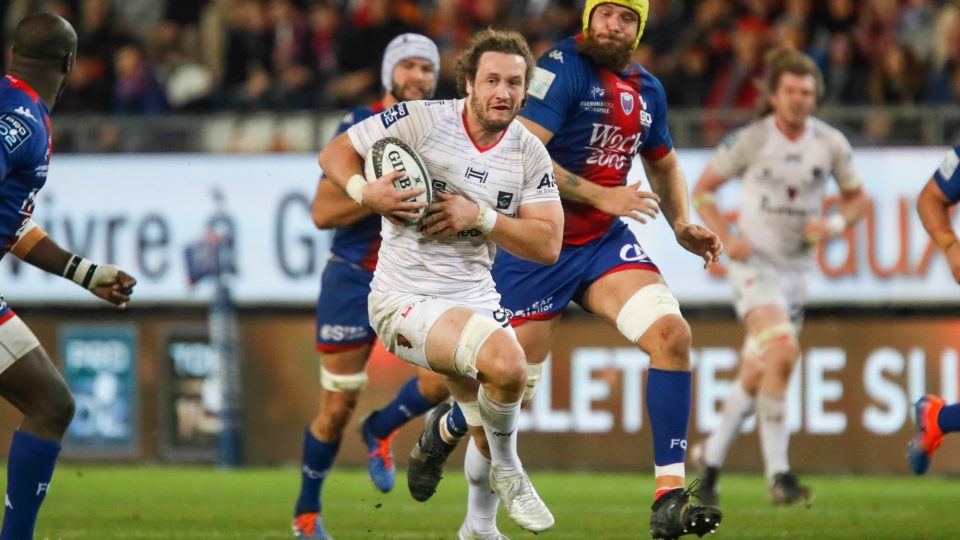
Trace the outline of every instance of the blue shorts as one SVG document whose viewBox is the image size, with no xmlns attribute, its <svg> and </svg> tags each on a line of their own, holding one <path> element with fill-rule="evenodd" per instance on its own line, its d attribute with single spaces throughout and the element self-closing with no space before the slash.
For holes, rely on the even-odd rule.
<svg viewBox="0 0 960 540">
<path fill-rule="evenodd" d="M 331 257 L 328 261 L 321 279 L 321 288 L 317 304 L 316 331 L 316 346 L 319 351 L 332 352 L 360 347 L 372 343 L 377 337 L 369 322 L 367 305 L 373 273 L 363 269 L 338 257 Z"/>
<path fill-rule="evenodd" d="M 659 269 L 645 253 L 635 235 L 625 224 L 618 220 L 606 234 L 583 245 L 567 245 L 563 247 L 557 263 L 551 266 L 546 266 L 514 256 L 501 249 L 498 253 L 492 270 L 493 278 L 501 295 L 501 306 L 512 312 L 511 324 L 516 325 L 526 320 L 549 319 L 560 316 L 570 301 L 574 301 L 582 306 L 582 297 L 588 287 L 604 275 L 624 270 L 641 269 L 659 273 Z"/>
</svg>

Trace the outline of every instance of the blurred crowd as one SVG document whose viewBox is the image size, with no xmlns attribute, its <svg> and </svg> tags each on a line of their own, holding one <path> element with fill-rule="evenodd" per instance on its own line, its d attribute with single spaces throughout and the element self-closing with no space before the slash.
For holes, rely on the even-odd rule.
<svg viewBox="0 0 960 540">
<path fill-rule="evenodd" d="M 22 16 L 36 10 L 51 10 L 72 21 L 80 37 L 77 65 L 60 111 L 150 114 L 168 111 L 331 110 L 371 101 L 379 97 L 379 65 L 383 48 L 392 37 L 406 31 L 424 32 L 437 42 L 443 56 L 438 97 L 455 97 L 453 58 L 475 30 L 490 26 L 515 29 L 527 36 L 536 56 L 548 49 L 554 42 L 579 31 L 584 0 L 10 0 L 4 15 L 5 37 Z M 823 69 L 826 85 L 825 103 L 839 105 L 960 104 L 960 0 L 650 0 L 650 17 L 636 59 L 663 81 L 672 107 L 754 108 L 760 96 L 756 81 L 764 71 L 764 52 L 775 45 L 788 45 L 809 53 Z"/>
</svg>

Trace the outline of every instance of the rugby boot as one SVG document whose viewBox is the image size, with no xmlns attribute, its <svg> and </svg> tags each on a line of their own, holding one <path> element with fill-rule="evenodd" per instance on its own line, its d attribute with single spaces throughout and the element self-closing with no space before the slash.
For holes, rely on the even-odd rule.
<svg viewBox="0 0 960 540">
<path fill-rule="evenodd" d="M 369 415 L 361 424 L 362 436 L 368 448 L 368 472 L 371 480 L 377 489 L 386 494 L 395 487 L 396 467 L 392 450 L 392 441 L 397 432 L 395 431 L 384 438 L 378 438 L 369 430 Z"/>
<path fill-rule="evenodd" d="M 690 499 L 697 498 L 698 481 L 693 481 L 689 489 L 677 488 L 663 495 L 653 503 L 649 531 L 654 540 L 676 540 L 681 536 L 691 534 L 701 537 L 708 533 L 712 533 L 716 531 L 722 519 L 722 513 L 716 506 L 697 504 Z"/>
<path fill-rule="evenodd" d="M 319 513 L 312 512 L 298 515 L 292 522 L 292 529 L 294 538 L 318 540 L 334 540 L 325 530 Z"/>
<path fill-rule="evenodd" d="M 503 504 L 509 517 L 519 526 L 534 533 L 545 531 L 553 526 L 555 522 L 554 517 L 541 499 L 532 485 L 525 471 L 521 470 L 517 473 L 506 476 L 500 474 L 498 465 L 492 465 L 490 472 L 490 485 Z"/>
<path fill-rule="evenodd" d="M 408 488 L 413 498 L 418 501 L 423 502 L 427 500 L 435 493 L 442 478 L 444 465 L 455 447 L 444 442 L 437 434 L 440 420 L 452 407 L 450 403 L 444 402 L 437 405 L 427 417 L 425 428 L 410 455 L 407 472 Z"/>
<path fill-rule="evenodd" d="M 946 401 L 932 395 L 928 395 L 919 399 L 915 405 L 916 436 L 908 443 L 908 458 L 909 464 L 914 473 L 918 475 L 924 474 L 929 467 L 932 457 L 943 441 L 943 434 L 938 424 L 938 416 Z"/>
<path fill-rule="evenodd" d="M 794 473 L 787 471 L 787 472 L 775 474 L 773 483 L 770 487 L 770 496 L 771 500 L 774 505 L 791 505 L 800 502 L 809 507 L 813 501 L 812 493 L 809 487 L 801 484 Z"/>
<path fill-rule="evenodd" d="M 510 540 L 508 537 L 502 534 L 496 529 L 489 533 L 481 533 L 473 531 L 465 521 L 461 526 L 457 534 L 456 540 Z"/>
</svg>

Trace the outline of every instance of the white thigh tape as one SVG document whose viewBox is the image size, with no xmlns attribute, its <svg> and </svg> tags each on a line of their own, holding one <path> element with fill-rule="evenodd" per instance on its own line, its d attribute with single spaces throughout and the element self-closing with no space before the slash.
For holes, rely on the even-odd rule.
<svg viewBox="0 0 960 540">
<path fill-rule="evenodd" d="M 362 372 L 348 375 L 335 374 L 328 371 L 325 367 L 321 366 L 321 385 L 325 390 L 333 392 L 358 392 L 364 389 L 368 380 L 366 372 Z"/>
<path fill-rule="evenodd" d="M 455 350 L 454 359 L 455 368 L 458 374 L 476 379 L 478 371 L 476 367 L 478 352 L 487 339 L 501 327 L 492 319 L 475 313 L 468 320 L 464 326 Z"/>
<path fill-rule="evenodd" d="M 617 329 L 632 342 L 636 343 L 647 330 L 660 318 L 669 315 L 682 316 L 678 302 L 666 285 L 662 284 L 651 284 L 640 289 L 625 303 L 617 317 Z"/>
</svg>

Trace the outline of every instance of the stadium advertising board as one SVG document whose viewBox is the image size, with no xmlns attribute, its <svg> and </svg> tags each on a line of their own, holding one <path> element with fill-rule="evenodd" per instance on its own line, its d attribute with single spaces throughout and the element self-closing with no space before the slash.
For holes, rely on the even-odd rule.
<svg viewBox="0 0 960 540">
<path fill-rule="evenodd" d="M 208 156 L 188 155 L 57 156 L 52 163 L 50 180 L 38 198 L 35 219 L 67 248 L 98 260 L 116 262 L 138 277 L 137 299 L 139 303 L 177 304 L 206 302 L 212 295 L 208 284 L 189 287 L 184 250 L 202 237 L 209 217 L 221 211 L 234 225 L 237 274 L 231 281 L 238 304 L 272 304 L 307 306 L 314 302 L 329 243 L 329 233 L 316 231 L 310 219 L 310 206 L 318 175 L 315 155 Z M 811 288 L 811 305 L 866 304 L 953 303 L 960 299 L 960 287 L 955 287 L 942 256 L 926 237 L 913 208 L 917 193 L 941 160 L 943 150 L 929 149 L 856 149 L 855 160 L 872 203 L 866 221 L 818 255 L 818 271 Z M 648 226 L 636 225 L 645 249 L 661 267 L 676 295 L 686 304 L 726 304 L 731 296 L 720 267 L 708 274 L 696 258 L 678 248 L 663 218 Z M 8 301 L 12 304 L 38 302 L 79 303 L 96 301 L 75 286 L 6 257 L 0 266 L 0 275 Z M 680 150 L 681 164 L 691 185 L 696 180 L 710 156 L 710 151 Z M 722 209 L 735 209 L 739 183 L 723 187 L 717 196 Z M 102 196 L 130 183 L 137 183 L 130 196 L 107 198 Z M 640 166 L 632 168 L 635 177 L 640 174 Z"/>
<path fill-rule="evenodd" d="M 193 461 L 212 462 L 216 460 L 218 439 L 222 424 L 219 414 L 222 400 L 220 384 L 218 357 L 215 349 L 211 346 L 206 325 L 199 324 L 194 326 L 180 326 L 167 329 L 158 358 L 162 375 L 160 394 L 161 455 L 167 461 Z"/>
<path fill-rule="evenodd" d="M 869 318 L 842 319 L 820 318 L 808 322 L 801 337 L 802 356 L 788 390 L 789 423 L 793 434 L 790 451 L 793 463 L 802 470 L 905 471 L 905 445 L 913 431 L 911 404 L 926 392 L 938 393 L 949 402 L 957 402 L 960 370 L 960 320 Z M 520 428 L 528 432 L 521 440 L 524 447 L 537 455 L 540 465 L 560 467 L 570 456 L 549 451 L 562 435 L 563 447 L 595 466 L 618 468 L 638 462 L 638 454 L 650 457 L 647 442 L 650 433 L 645 400 L 647 356 L 604 324 L 584 317 L 564 322 L 555 339 L 552 358 L 531 407 L 523 415 Z M 742 332 L 733 321 L 698 321 L 693 321 L 694 394 L 689 444 L 702 439 L 720 423 L 723 401 L 732 385 L 736 383 L 737 356 Z M 730 467 L 753 470 L 761 463 L 754 420 L 750 421 L 729 456 Z M 939 470 L 960 471 L 960 445 L 947 440 L 936 464 Z M 601 448 L 633 448 L 630 452 L 601 452 L 595 461 L 591 456 Z"/>
<path fill-rule="evenodd" d="M 76 413 L 64 437 L 64 452 L 71 457 L 126 458 L 139 456 L 138 437 L 140 430 L 138 396 L 137 332 L 134 327 L 127 325 L 64 325 L 58 330 L 59 356 L 63 364 L 64 377 L 75 398 Z"/>
</svg>

